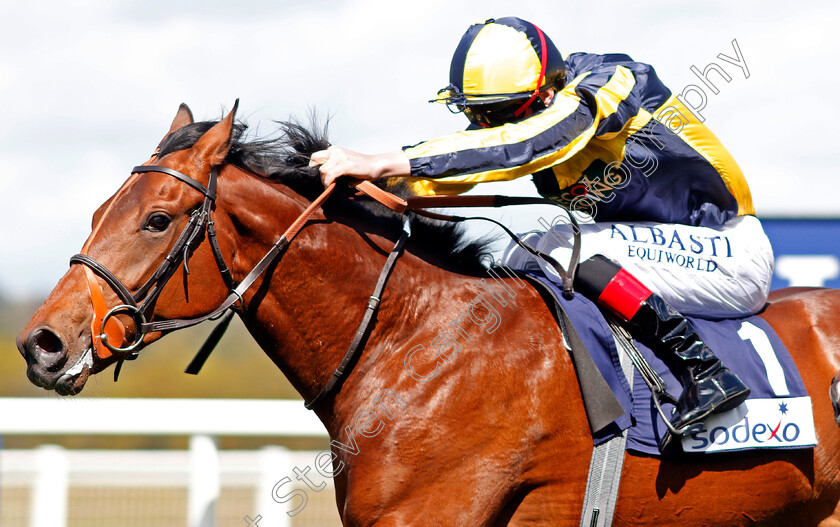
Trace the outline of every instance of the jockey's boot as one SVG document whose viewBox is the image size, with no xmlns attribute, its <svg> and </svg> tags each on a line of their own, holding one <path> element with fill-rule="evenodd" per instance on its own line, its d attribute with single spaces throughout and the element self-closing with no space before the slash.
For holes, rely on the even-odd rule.
<svg viewBox="0 0 840 527">
<path fill-rule="evenodd" d="M 618 316 L 632 337 L 651 349 L 658 358 L 662 360 L 682 385 L 683 391 L 677 401 L 677 414 L 671 422 L 677 430 L 700 421 L 712 414 L 723 412 L 735 408 L 749 396 L 749 388 L 717 358 L 696 332 L 693 324 L 619 265 L 599 254 L 580 264 L 575 283 L 576 289 L 589 299 L 606 308 Z"/>
</svg>

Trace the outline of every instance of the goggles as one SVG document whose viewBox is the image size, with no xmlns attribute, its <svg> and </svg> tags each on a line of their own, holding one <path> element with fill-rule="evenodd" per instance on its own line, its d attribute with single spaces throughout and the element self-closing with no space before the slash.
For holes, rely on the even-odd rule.
<svg viewBox="0 0 840 527">
<path fill-rule="evenodd" d="M 437 96 L 429 103 L 438 103 L 445 104 L 451 113 L 459 113 L 464 112 L 469 106 L 479 106 L 492 105 L 499 103 L 524 100 L 529 98 L 530 93 L 510 93 L 488 94 L 467 94 L 462 92 L 457 86 L 451 84 L 446 87 L 438 91 Z"/>
<path fill-rule="evenodd" d="M 492 127 L 517 120 L 522 117 L 523 99 L 528 106 L 533 100 L 530 93 L 518 93 L 469 95 L 461 92 L 459 88 L 451 84 L 438 92 L 437 97 L 429 102 L 445 104 L 448 110 L 454 114 L 463 113 L 473 124 L 484 127 Z"/>
</svg>

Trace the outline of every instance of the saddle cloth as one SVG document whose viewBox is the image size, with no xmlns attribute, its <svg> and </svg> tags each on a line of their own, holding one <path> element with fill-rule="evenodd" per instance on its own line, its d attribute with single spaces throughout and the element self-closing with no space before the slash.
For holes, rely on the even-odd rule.
<svg viewBox="0 0 840 527">
<path fill-rule="evenodd" d="M 716 452 L 765 448 L 810 448 L 816 444 L 811 401 L 789 352 L 770 326 L 758 316 L 734 319 L 711 320 L 688 317 L 695 326 L 698 333 L 727 367 L 736 373 L 751 389 L 750 399 L 730 412 L 712 416 L 684 436 L 682 442 L 683 452 Z M 526 275 L 537 280 L 550 290 L 557 303 L 564 309 L 598 368 L 626 412 L 611 425 L 594 435 L 594 444 L 599 444 L 628 428 L 627 450 L 659 456 L 658 444 L 667 429 L 653 402 L 651 391 L 638 373 L 633 376 L 632 388 L 622 372 L 621 363 L 626 357 L 620 359 L 612 331 L 600 310 L 591 302 L 578 293 L 570 301 L 564 298 L 558 286 L 538 271 L 526 271 Z M 637 342 L 636 348 L 666 383 L 670 394 L 678 396 L 683 388 L 650 349 Z M 673 406 L 663 403 L 664 410 L 669 413 Z"/>
</svg>

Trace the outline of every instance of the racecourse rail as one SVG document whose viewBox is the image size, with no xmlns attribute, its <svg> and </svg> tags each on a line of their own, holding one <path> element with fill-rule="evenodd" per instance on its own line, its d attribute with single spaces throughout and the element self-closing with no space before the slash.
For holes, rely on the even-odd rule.
<svg viewBox="0 0 840 527">
<path fill-rule="evenodd" d="M 116 398 L 0 398 L 0 435 L 189 435 L 189 473 L 187 515 L 188 527 L 214 527 L 216 503 L 220 492 L 220 455 L 215 438 L 223 436 L 328 437 L 324 427 L 313 413 L 305 410 L 301 401 L 286 400 L 222 399 L 117 399 Z M 67 524 L 68 470 L 70 458 L 85 459 L 83 452 L 69 452 L 58 446 L 43 446 L 27 453 L 18 454 L 35 472 L 30 504 L 29 527 L 63 527 Z M 248 514 L 261 514 L 265 525 L 277 526 L 292 525 L 284 508 L 271 499 L 273 486 L 284 476 L 293 475 L 292 468 L 300 456 L 279 447 L 268 447 L 249 455 L 258 473 L 257 498 L 254 511 L 242 511 L 243 517 Z M 12 461 L 6 454 L 10 451 L 0 451 L 0 469 L 7 470 Z M 161 452 L 146 452 L 145 454 L 167 455 Z"/>
</svg>

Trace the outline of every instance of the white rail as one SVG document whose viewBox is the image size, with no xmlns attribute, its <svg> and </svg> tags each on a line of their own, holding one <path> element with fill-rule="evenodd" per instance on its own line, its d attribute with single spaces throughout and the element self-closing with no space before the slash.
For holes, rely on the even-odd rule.
<svg viewBox="0 0 840 527">
<path fill-rule="evenodd" d="M 327 437 L 326 430 L 314 414 L 306 410 L 301 401 L 288 400 L 228 399 L 162 399 L 48 398 L 0 398 L 0 434 L 107 435 L 111 434 L 138 435 L 287 436 Z"/>
<path fill-rule="evenodd" d="M 189 527 L 213 527 L 215 523 L 215 508 L 220 489 L 219 454 L 216 443 L 216 436 L 327 437 L 327 433 L 315 415 L 305 409 L 300 401 L 278 400 L 180 399 L 18 398 L 0 398 L 0 435 L 190 435 L 190 470 L 187 511 Z M 30 527 L 65 527 L 67 519 L 68 467 L 67 453 L 60 447 L 46 446 L 38 449 L 35 458 L 36 473 L 31 503 Z M 271 500 L 273 486 L 293 463 L 285 449 L 269 447 L 260 456 L 258 499 L 264 525 L 287 526 L 290 520 Z"/>
</svg>

